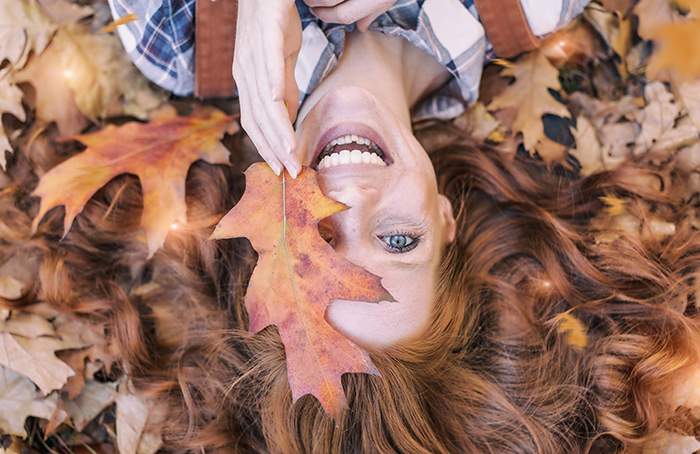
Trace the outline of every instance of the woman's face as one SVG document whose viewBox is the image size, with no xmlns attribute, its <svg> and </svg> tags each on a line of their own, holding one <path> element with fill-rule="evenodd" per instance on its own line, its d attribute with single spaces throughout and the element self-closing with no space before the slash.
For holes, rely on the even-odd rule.
<svg viewBox="0 0 700 454">
<path fill-rule="evenodd" d="M 318 182 L 324 194 L 350 207 L 321 221 L 319 231 L 336 251 L 355 264 L 382 278 L 382 284 L 397 301 L 372 303 L 338 300 L 332 301 L 327 311 L 327 320 L 339 332 L 360 345 L 372 348 L 386 347 L 422 334 L 431 313 L 437 269 L 444 245 L 454 238 L 454 220 L 450 203 L 444 196 L 438 194 L 435 174 L 429 158 L 412 133 L 393 113 L 368 91 L 355 87 L 340 87 L 329 91 L 313 107 L 297 129 L 300 150 L 306 150 L 307 154 L 302 160 L 303 164 L 318 170 Z"/>
</svg>

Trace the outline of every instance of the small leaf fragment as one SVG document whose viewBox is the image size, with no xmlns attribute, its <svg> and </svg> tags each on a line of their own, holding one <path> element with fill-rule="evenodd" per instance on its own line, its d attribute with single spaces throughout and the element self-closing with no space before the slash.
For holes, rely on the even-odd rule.
<svg viewBox="0 0 700 454">
<path fill-rule="evenodd" d="M 565 342 L 579 352 L 582 352 L 589 344 L 587 329 L 579 319 L 569 312 L 560 314 L 555 317 L 557 333 L 565 335 Z"/>
</svg>

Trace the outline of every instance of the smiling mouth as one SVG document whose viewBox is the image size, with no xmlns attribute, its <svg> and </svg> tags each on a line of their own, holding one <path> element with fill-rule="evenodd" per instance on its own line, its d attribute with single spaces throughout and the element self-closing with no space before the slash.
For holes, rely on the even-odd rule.
<svg viewBox="0 0 700 454">
<path fill-rule="evenodd" d="M 352 135 L 345 135 L 332 140 L 323 148 L 317 160 L 315 168 L 318 171 L 325 169 L 342 165 L 355 164 L 363 164 L 370 165 L 387 166 L 386 156 L 382 149 L 375 143 L 369 139 L 354 134 Z"/>
</svg>

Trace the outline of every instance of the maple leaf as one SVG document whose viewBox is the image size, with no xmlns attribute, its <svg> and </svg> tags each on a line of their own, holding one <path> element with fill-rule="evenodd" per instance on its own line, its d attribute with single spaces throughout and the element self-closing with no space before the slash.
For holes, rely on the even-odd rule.
<svg viewBox="0 0 700 454">
<path fill-rule="evenodd" d="M 0 414 L 0 433 L 10 434 L 25 438 L 27 434 L 24 428 L 24 423 L 28 415 L 50 420 L 54 413 L 57 404 L 58 394 L 54 393 L 43 399 L 37 399 L 40 397 L 35 385 L 27 378 L 7 368 L 0 366 Z"/>
<path fill-rule="evenodd" d="M 559 90 L 561 88 L 558 78 L 558 71 L 539 50 L 520 57 L 511 67 L 507 67 L 502 70 L 501 75 L 515 77 L 515 82 L 504 89 L 501 93 L 494 97 L 488 106 L 488 110 L 495 111 L 501 109 L 514 108 L 517 112 L 512 125 L 512 132 L 523 134 L 523 144 L 526 150 L 534 154 L 538 144 L 546 138 L 542 121 L 542 116 L 547 113 L 566 117 L 570 117 L 569 111 L 550 94 L 549 89 Z"/>
<path fill-rule="evenodd" d="M 133 122 L 120 126 L 109 125 L 99 132 L 73 137 L 88 147 L 85 151 L 54 167 L 42 177 L 32 195 L 41 197 L 40 210 L 32 225 L 33 232 L 36 232 L 39 222 L 50 209 L 65 204 L 64 234 L 68 232 L 75 218 L 95 192 L 117 175 L 128 173 L 138 176 L 141 183 L 144 200 L 144 207 L 141 224 L 147 235 L 149 258 L 162 246 L 171 227 L 177 221 L 186 224 L 185 183 L 188 170 L 193 161 L 201 159 L 212 164 L 228 164 L 229 151 L 219 141 L 224 132 L 233 133 L 238 126 L 231 117 L 218 110 L 201 108 L 196 110 L 189 116 L 176 116 L 174 109 L 152 122 L 147 124 Z"/>
<path fill-rule="evenodd" d="M 332 299 L 374 302 L 395 300 L 381 285 L 380 278 L 347 261 L 322 239 L 317 230 L 319 220 L 346 209 L 345 205 L 327 198 L 320 192 L 314 170 L 305 167 L 295 180 L 284 174 L 276 176 L 266 164 L 258 163 L 250 166 L 246 173 L 246 188 L 243 198 L 218 224 L 210 239 L 247 237 L 259 255 L 258 263 L 253 273 L 245 300 L 250 319 L 249 329 L 252 335 L 270 325 L 276 325 L 285 346 L 289 381 L 294 402 L 305 394 L 312 394 L 318 399 L 328 415 L 339 421 L 341 412 L 349 406 L 341 384 L 341 374 L 357 372 L 380 375 L 368 353 L 334 330 L 324 319 L 326 308 Z"/>
</svg>

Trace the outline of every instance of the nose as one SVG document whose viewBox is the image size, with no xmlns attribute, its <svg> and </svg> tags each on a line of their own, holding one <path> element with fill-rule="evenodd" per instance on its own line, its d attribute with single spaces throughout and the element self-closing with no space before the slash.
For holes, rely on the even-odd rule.
<svg viewBox="0 0 700 454">
<path fill-rule="evenodd" d="M 320 222 L 319 229 L 336 251 L 347 259 L 355 264 L 366 268 L 366 264 L 362 258 L 367 251 L 367 247 L 372 238 L 371 224 L 373 219 L 372 213 L 377 208 L 381 194 L 377 188 L 352 184 L 326 193 L 328 197 L 341 202 L 348 206 L 348 209 L 335 214 Z"/>
</svg>

